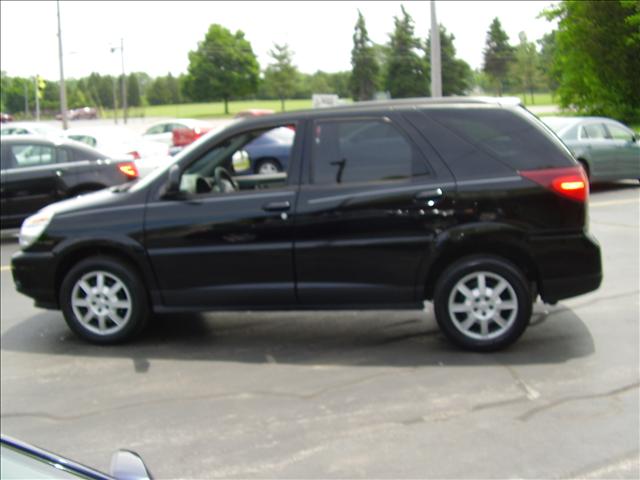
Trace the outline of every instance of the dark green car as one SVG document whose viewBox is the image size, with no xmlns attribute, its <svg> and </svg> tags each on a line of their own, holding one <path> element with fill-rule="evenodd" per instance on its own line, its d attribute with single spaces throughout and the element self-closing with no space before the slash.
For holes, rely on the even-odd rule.
<svg viewBox="0 0 640 480">
<path fill-rule="evenodd" d="M 621 123 L 611 119 L 602 117 L 545 117 L 541 119 L 563 140 L 575 157 L 584 167 L 591 182 L 627 179 L 640 179 L 640 136 Z"/>
</svg>

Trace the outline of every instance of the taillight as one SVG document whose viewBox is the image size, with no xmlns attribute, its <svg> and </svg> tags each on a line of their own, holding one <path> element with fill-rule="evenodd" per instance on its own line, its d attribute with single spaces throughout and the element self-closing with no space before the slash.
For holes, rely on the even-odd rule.
<svg viewBox="0 0 640 480">
<path fill-rule="evenodd" d="M 129 155 L 135 160 L 137 160 L 141 158 L 141 156 L 138 151 L 130 151 L 132 152 L 128 152 L 128 156 Z"/>
<path fill-rule="evenodd" d="M 118 169 L 125 175 L 130 179 L 132 179 L 137 178 L 139 174 L 137 168 L 135 164 L 131 162 L 126 162 L 118 165 Z"/>
<path fill-rule="evenodd" d="M 588 178 L 584 170 L 580 165 L 573 167 L 520 171 L 520 175 L 531 180 L 560 195 L 570 199 L 582 202 L 586 202 L 588 198 L 589 190 Z"/>
</svg>

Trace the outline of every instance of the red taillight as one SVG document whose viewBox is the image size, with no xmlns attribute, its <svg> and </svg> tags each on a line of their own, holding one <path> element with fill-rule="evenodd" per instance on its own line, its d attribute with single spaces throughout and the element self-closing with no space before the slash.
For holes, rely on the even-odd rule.
<svg viewBox="0 0 640 480">
<path fill-rule="evenodd" d="M 141 157 L 138 151 L 130 151 L 132 152 L 128 152 L 128 156 L 129 155 L 135 160 L 137 160 L 141 158 Z"/>
<path fill-rule="evenodd" d="M 118 169 L 125 175 L 130 179 L 132 179 L 137 178 L 139 174 L 137 168 L 135 164 L 131 162 L 125 162 L 127 163 L 122 163 L 118 165 Z"/>
<path fill-rule="evenodd" d="M 574 167 L 556 168 L 537 170 L 519 171 L 520 175 L 533 181 L 547 188 L 560 195 L 570 199 L 582 202 L 587 202 L 589 191 L 589 186 L 588 179 L 584 170 L 580 165 Z"/>
</svg>

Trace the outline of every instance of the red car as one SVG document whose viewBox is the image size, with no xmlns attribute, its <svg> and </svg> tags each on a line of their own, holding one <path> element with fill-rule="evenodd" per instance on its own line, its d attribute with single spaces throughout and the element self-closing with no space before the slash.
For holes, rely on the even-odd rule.
<svg viewBox="0 0 640 480">
<path fill-rule="evenodd" d="M 98 118 L 98 113 L 96 108 L 90 107 L 82 107 L 84 108 L 73 109 L 67 110 L 67 116 L 68 120 L 89 119 L 94 119 Z M 57 114 L 55 119 L 62 120 L 62 114 Z"/>
<path fill-rule="evenodd" d="M 0 123 L 5 123 L 14 121 L 14 117 L 12 115 L 5 113 L 1 112 L 3 113 L 0 113 Z"/>
</svg>

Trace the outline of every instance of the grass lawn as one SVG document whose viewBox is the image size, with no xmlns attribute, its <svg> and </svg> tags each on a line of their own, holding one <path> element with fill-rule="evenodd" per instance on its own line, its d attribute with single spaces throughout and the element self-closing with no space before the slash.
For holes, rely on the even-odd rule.
<svg viewBox="0 0 640 480">
<path fill-rule="evenodd" d="M 276 112 L 280 111 L 281 105 L 279 100 L 245 100 L 241 101 L 229 101 L 229 115 L 224 115 L 224 103 L 220 102 L 161 105 L 141 107 L 133 107 L 129 109 L 129 116 L 134 117 L 164 117 L 187 118 L 198 118 L 231 117 L 240 111 L 253 108 L 262 109 L 270 109 Z M 311 99 L 294 99 L 285 101 L 285 110 L 289 111 L 312 108 L 312 103 Z M 105 110 L 102 116 L 108 118 L 112 118 L 114 113 L 110 110 Z M 117 114 L 121 117 L 121 110 Z"/>
<path fill-rule="evenodd" d="M 539 105 L 557 105 L 557 100 L 552 97 L 551 93 L 547 92 L 534 92 L 533 101 L 529 93 L 525 94 L 521 92 L 516 92 L 514 93 L 505 93 L 504 96 L 515 96 L 520 98 L 523 102 L 525 106 Z"/>
</svg>

